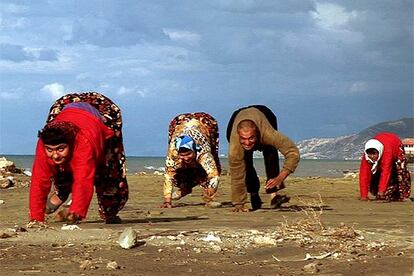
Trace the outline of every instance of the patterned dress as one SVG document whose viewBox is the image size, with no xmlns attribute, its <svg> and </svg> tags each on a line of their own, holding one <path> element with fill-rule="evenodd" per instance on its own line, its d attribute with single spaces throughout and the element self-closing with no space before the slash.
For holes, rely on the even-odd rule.
<svg viewBox="0 0 414 276">
<path fill-rule="evenodd" d="M 164 186 L 164 196 L 171 196 L 172 192 L 174 186 L 179 188 L 183 195 L 191 193 L 193 187 L 199 185 L 205 189 L 212 188 L 217 190 L 221 168 L 218 154 L 219 146 L 219 137 L 217 121 L 211 115 L 201 112 L 189 113 L 178 115 L 171 121 L 169 126 L 168 149 L 166 161 L 166 170 Z M 196 155 L 196 164 L 189 166 L 180 161 L 177 150 L 175 147 L 175 142 L 178 137 L 183 135 L 190 136 L 195 142 L 199 149 Z"/>
<path fill-rule="evenodd" d="M 129 192 L 126 176 L 126 161 L 123 144 L 122 131 L 122 121 L 121 112 L 118 106 L 105 96 L 96 92 L 79 93 L 68 94 L 58 99 L 51 107 L 46 123 L 52 122 L 65 106 L 71 103 L 82 102 L 88 103 L 98 110 L 102 116 L 104 124 L 114 131 L 114 135 L 110 139 L 106 141 L 105 150 L 105 161 L 104 166 L 97 168 L 95 179 L 95 186 L 98 202 L 100 215 L 103 219 L 114 216 L 123 208 L 127 201 Z"/>
</svg>

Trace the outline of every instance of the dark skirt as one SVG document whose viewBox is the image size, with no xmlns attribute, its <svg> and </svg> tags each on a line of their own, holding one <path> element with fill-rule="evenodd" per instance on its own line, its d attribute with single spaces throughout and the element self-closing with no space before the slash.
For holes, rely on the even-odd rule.
<svg viewBox="0 0 414 276">
<path fill-rule="evenodd" d="M 407 162 L 404 151 L 403 147 L 401 144 L 397 160 L 394 164 L 392 168 L 391 177 L 390 181 L 385 192 L 385 200 L 390 201 L 402 201 L 410 197 L 411 187 L 411 178 L 410 173 L 407 167 Z M 380 178 L 380 172 L 373 175 L 370 185 L 370 191 L 373 195 L 377 195 L 378 191 L 378 187 Z"/>
</svg>

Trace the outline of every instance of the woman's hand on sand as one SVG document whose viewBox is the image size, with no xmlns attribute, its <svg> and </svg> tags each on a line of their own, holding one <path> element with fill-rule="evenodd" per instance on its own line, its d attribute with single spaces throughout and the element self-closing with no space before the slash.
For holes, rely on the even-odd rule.
<svg viewBox="0 0 414 276">
<path fill-rule="evenodd" d="M 28 228 L 47 228 L 47 226 L 45 222 L 35 220 L 31 220 L 26 226 Z"/>
<path fill-rule="evenodd" d="M 57 212 L 55 216 L 55 221 L 58 222 L 65 222 L 69 224 L 75 224 L 80 223 L 80 216 L 72 212 L 70 212 L 68 208 L 63 208 Z"/>
<path fill-rule="evenodd" d="M 162 208 L 172 208 L 172 201 L 171 197 L 167 197 L 165 198 L 164 199 L 163 205 L 162 203 L 159 207 Z"/>
</svg>

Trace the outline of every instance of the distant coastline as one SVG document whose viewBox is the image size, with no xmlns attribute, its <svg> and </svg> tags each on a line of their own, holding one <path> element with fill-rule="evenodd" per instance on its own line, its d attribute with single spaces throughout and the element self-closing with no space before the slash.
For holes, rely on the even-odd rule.
<svg viewBox="0 0 414 276">
<path fill-rule="evenodd" d="M 294 176 L 303 177 L 315 176 L 328 177 L 343 177 L 346 172 L 358 172 L 360 160 L 335 160 L 313 159 L 305 159 L 301 160 L 297 169 L 294 174 Z M 156 173 L 163 173 L 165 162 L 165 156 L 127 156 L 127 166 L 128 174 L 133 174 L 143 172 L 150 174 Z M 0 154 L 0 157 L 4 156 L 9 160 L 14 162 L 17 167 L 23 169 L 31 170 L 34 158 L 34 155 Z M 264 164 L 262 158 L 255 158 L 254 160 L 257 173 L 261 176 L 265 176 Z M 228 161 L 227 157 L 220 157 L 221 163 L 224 170 L 228 170 Z M 283 164 L 283 159 L 279 161 Z"/>
</svg>

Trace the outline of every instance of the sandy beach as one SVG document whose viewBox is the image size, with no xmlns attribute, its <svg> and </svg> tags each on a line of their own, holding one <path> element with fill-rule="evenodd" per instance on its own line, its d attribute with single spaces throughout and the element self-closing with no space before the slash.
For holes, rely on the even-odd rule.
<svg viewBox="0 0 414 276">
<path fill-rule="evenodd" d="M 356 178 L 289 177 L 283 192 L 291 197 L 291 201 L 278 210 L 268 209 L 269 197 L 263 193 L 264 209 L 248 213 L 232 213 L 230 199 L 230 179 L 227 175 L 222 178 L 217 200 L 223 204 L 222 208 L 210 209 L 203 206 L 200 188 L 195 188 L 193 194 L 176 202 L 174 209 L 161 209 L 163 177 L 155 175 L 129 176 L 130 199 L 120 215 L 124 223 L 117 225 L 104 225 L 97 213 L 96 198 L 91 205 L 87 219 L 80 224 L 77 230 L 62 230 L 62 223 L 53 222 L 53 217 L 48 218 L 48 228 L 27 228 L 29 176 L 18 175 L 16 186 L 1 190 L 0 198 L 3 202 L 0 206 L 0 245 L 1 275 L 174 275 L 305 275 L 309 274 L 328 275 L 412 275 L 414 261 L 413 202 L 385 203 L 376 201 L 362 202 L 358 200 L 358 182 Z M 119 236 L 128 226 L 136 231 L 140 240 L 135 248 L 123 249 L 118 243 Z"/>
</svg>

